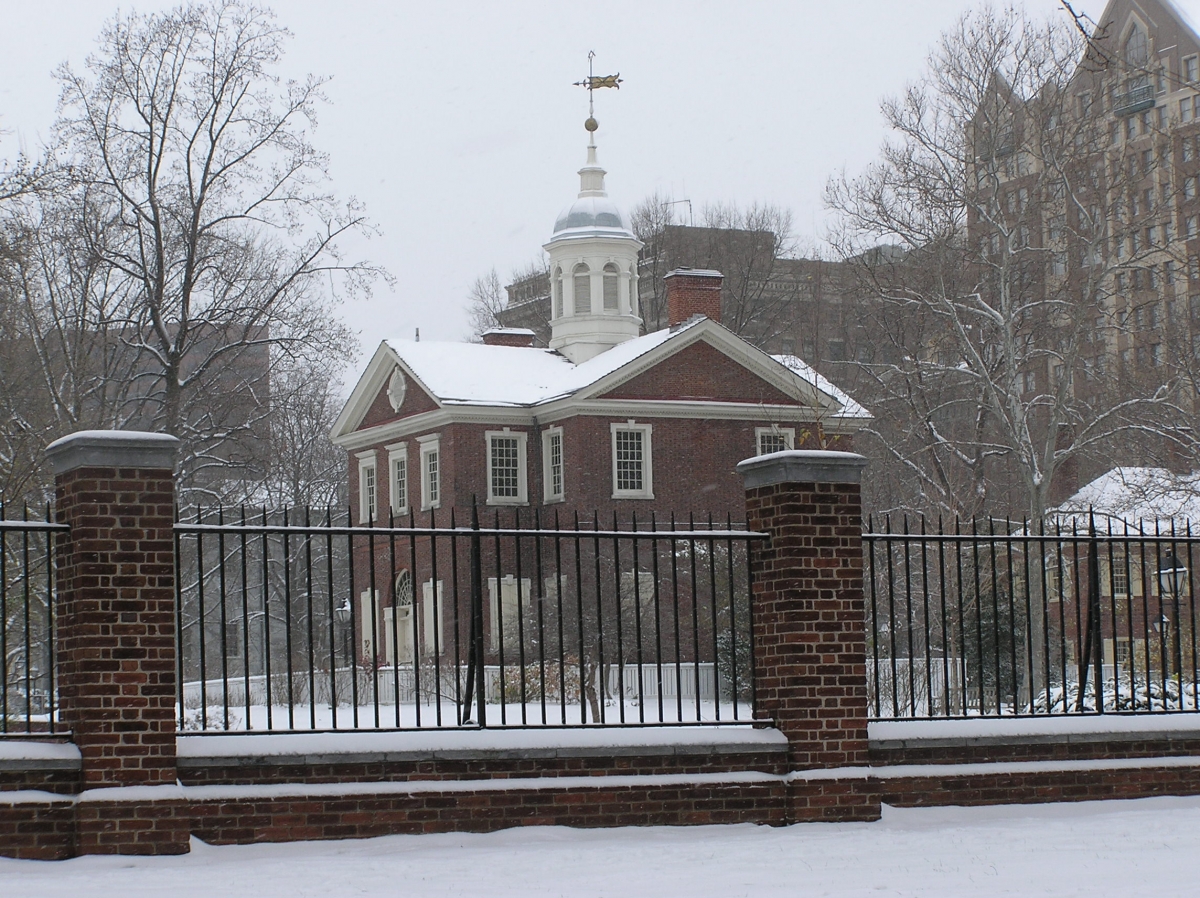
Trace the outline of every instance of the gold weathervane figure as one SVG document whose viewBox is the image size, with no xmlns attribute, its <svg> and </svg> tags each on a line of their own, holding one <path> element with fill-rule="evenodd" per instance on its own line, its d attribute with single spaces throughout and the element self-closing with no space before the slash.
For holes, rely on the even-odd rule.
<svg viewBox="0 0 1200 898">
<path fill-rule="evenodd" d="M 574 82 L 575 86 L 583 86 L 589 91 L 589 116 L 585 123 L 585 129 L 592 134 L 598 129 L 598 123 L 594 116 L 594 90 L 601 88 L 614 88 L 619 89 L 622 80 L 619 73 L 606 76 L 597 76 L 592 73 L 594 51 L 590 51 L 588 55 L 589 63 L 589 74 L 586 79 L 579 82 Z"/>
</svg>

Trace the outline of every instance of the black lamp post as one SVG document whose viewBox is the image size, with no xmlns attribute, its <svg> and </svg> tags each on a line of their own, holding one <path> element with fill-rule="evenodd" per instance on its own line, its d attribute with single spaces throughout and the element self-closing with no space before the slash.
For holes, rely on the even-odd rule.
<svg viewBox="0 0 1200 898">
<path fill-rule="evenodd" d="M 1175 668 L 1174 674 L 1182 683 L 1182 658 L 1180 634 L 1180 594 L 1184 587 L 1188 572 L 1182 561 L 1178 559 L 1173 551 L 1168 551 L 1161 559 L 1158 574 L 1160 589 L 1160 605 L 1163 597 L 1170 596 L 1171 600 L 1172 617 L 1168 623 L 1164 614 L 1164 624 L 1169 623 L 1171 627 L 1172 653 Z"/>
<path fill-rule="evenodd" d="M 351 644 L 351 622 L 352 610 L 349 603 L 349 599 L 345 599 L 342 605 L 335 609 L 335 617 L 343 633 L 343 653 L 346 663 L 350 664 Z"/>
</svg>

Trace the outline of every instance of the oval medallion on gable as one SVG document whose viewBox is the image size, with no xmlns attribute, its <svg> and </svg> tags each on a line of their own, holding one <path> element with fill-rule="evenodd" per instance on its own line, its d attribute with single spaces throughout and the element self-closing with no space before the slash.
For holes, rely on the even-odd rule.
<svg viewBox="0 0 1200 898">
<path fill-rule="evenodd" d="M 403 404 L 405 398 L 407 387 L 407 382 L 404 374 L 398 366 L 394 370 L 388 382 L 387 394 L 389 401 L 394 411 L 398 411 Z"/>
</svg>

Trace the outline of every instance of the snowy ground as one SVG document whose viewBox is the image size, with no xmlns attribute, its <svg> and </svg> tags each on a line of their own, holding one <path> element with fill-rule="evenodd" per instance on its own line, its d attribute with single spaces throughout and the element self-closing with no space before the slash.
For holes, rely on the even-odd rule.
<svg viewBox="0 0 1200 898">
<path fill-rule="evenodd" d="M 0 861 L 1 893 L 25 898 L 139 896 L 328 896 L 587 896 L 716 898 L 794 896 L 1043 896 L 1154 895 L 1163 898 L 1197 895 L 1195 852 L 1200 833 L 1200 798 L 1160 798 L 1131 801 L 971 809 L 885 810 L 883 821 L 871 824 L 808 824 L 779 829 L 751 826 L 593 830 L 530 827 L 491 834 L 449 834 L 262 846 L 211 847 L 196 843 L 191 856 L 153 859 L 88 857 L 64 862 Z"/>
</svg>

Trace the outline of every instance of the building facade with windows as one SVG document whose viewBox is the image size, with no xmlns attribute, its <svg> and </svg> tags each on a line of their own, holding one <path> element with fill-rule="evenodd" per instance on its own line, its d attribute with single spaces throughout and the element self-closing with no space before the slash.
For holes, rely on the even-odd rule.
<svg viewBox="0 0 1200 898">
<path fill-rule="evenodd" d="M 663 329 L 641 335 L 637 283 L 638 242 L 607 195 L 594 145 L 589 147 L 578 199 L 558 218 L 549 244 L 553 325 L 549 347 L 535 347 L 532 331 L 506 327 L 487 333 L 482 344 L 384 340 L 368 363 L 336 423 L 332 439 L 349 453 L 350 503 L 360 526 L 415 521 L 421 526 L 469 523 L 473 512 L 506 525 L 573 525 L 575 519 L 628 522 L 743 515 L 744 491 L 734 466 L 746 457 L 795 447 L 850 449 L 853 434 L 870 419 L 865 409 L 794 356 L 771 356 L 721 326 L 721 273 L 683 268 L 665 275 L 670 320 Z M 513 572 L 494 559 L 484 567 L 498 571 L 489 587 L 497 610 L 518 587 Z M 410 605 L 423 603 L 443 627 L 433 583 L 397 585 Z M 393 597 L 380 594 L 373 599 L 386 609 L 390 613 Z M 363 621 L 373 598 L 364 593 Z"/>
</svg>

